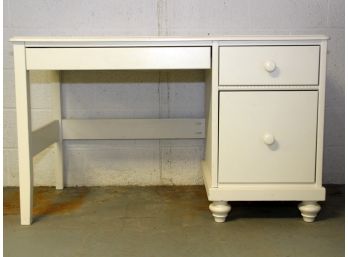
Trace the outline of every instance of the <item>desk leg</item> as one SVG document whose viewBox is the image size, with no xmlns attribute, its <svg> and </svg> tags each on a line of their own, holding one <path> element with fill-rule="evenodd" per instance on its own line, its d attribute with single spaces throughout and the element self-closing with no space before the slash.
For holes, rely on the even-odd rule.
<svg viewBox="0 0 348 257">
<path fill-rule="evenodd" d="M 230 213 L 231 208 L 227 201 L 215 201 L 209 205 L 209 208 L 216 222 L 220 223 L 225 222 L 226 216 L 227 218 L 229 211 Z"/>
<path fill-rule="evenodd" d="M 32 221 L 33 195 L 33 164 L 30 146 L 31 140 L 31 119 L 30 96 L 29 77 L 29 73 L 26 69 L 25 56 L 25 49 L 24 44 L 19 43 L 14 45 L 14 57 L 15 79 L 16 102 L 17 120 L 18 148 L 19 181 L 20 191 L 20 205 L 21 225 L 30 225 Z"/>
<path fill-rule="evenodd" d="M 59 135 L 59 140 L 58 142 L 54 144 L 56 156 L 55 172 L 56 182 L 56 189 L 63 189 L 64 185 L 64 171 L 63 166 L 64 168 L 63 157 L 63 150 L 62 137 L 61 120 L 62 116 L 61 115 L 61 92 L 60 75 L 60 71 L 52 71 L 54 72 L 55 80 L 55 84 L 53 85 L 52 96 L 52 108 L 53 116 L 54 120 L 58 120 L 59 122 L 59 130 L 60 128 Z"/>
<path fill-rule="evenodd" d="M 317 215 L 321 209 L 320 205 L 315 201 L 302 201 L 298 206 L 298 207 L 301 212 L 302 217 L 305 222 L 314 222 L 315 219 Z"/>
</svg>

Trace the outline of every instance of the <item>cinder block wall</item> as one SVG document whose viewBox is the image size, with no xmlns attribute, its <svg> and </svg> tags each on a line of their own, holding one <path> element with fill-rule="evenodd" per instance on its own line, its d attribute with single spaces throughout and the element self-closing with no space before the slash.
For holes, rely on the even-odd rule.
<svg viewBox="0 0 348 257">
<path fill-rule="evenodd" d="M 108 0 L 91 1 L 51 0 L 28 1 L 24 0 L 4 0 L 4 178 L 4 186 L 18 186 L 17 149 L 13 63 L 13 54 L 11 44 L 7 41 L 11 36 L 28 35 L 151 35 L 223 35 L 246 34 L 325 34 L 330 36 L 328 58 L 327 89 L 324 164 L 324 183 L 344 183 L 344 0 L 229 0 L 178 0 L 174 1 L 160 0 L 134 0 L 130 1 Z M 63 115 L 70 118 L 95 117 L 193 117 L 198 118 L 203 117 L 204 103 L 204 74 L 200 71 L 176 71 L 118 72 L 104 71 L 72 72 L 62 72 L 63 86 Z M 114 185 L 135 184 L 139 185 L 170 184 L 202 184 L 199 162 L 203 155 L 204 140 L 128 140 L 124 141 L 73 141 L 65 142 L 65 172 L 67 186 L 84 185 Z M 35 129 L 50 120 L 50 84 L 52 80 L 50 72 L 31 72 L 32 90 L 33 125 Z M 52 150 L 48 149 L 35 158 L 35 185 L 54 185 L 54 177 L 52 168 L 53 156 Z"/>
</svg>

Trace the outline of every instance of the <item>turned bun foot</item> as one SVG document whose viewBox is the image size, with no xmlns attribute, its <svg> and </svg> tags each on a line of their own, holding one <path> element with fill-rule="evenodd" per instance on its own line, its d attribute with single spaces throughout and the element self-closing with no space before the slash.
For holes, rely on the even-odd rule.
<svg viewBox="0 0 348 257">
<path fill-rule="evenodd" d="M 220 223 L 225 222 L 226 217 L 227 217 L 229 212 L 231 209 L 230 205 L 225 201 L 215 201 L 209 205 L 209 208 L 216 222 Z"/>
<path fill-rule="evenodd" d="M 321 209 L 320 205 L 317 202 L 313 201 L 302 201 L 298 206 L 298 207 L 301 212 L 302 217 L 305 222 L 313 222 L 315 219 L 318 213 Z"/>
</svg>

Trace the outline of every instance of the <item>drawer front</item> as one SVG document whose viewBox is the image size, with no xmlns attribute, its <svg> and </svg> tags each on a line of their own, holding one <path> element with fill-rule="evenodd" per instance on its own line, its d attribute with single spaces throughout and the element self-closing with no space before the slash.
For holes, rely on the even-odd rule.
<svg viewBox="0 0 348 257">
<path fill-rule="evenodd" d="M 316 132 L 317 116 L 317 105 L 318 91 L 254 91 L 235 92 L 220 92 L 219 107 L 219 171 L 218 175 L 219 183 L 310 183 L 315 181 Z"/>
<path fill-rule="evenodd" d="M 318 85 L 319 70 L 319 46 L 260 46 L 240 47 L 237 46 L 233 47 L 220 47 L 220 61 L 219 84 L 222 85 Z"/>
<path fill-rule="evenodd" d="M 96 70 L 115 69 L 120 70 L 145 69 L 209 69 L 211 66 L 210 47 L 135 47 L 129 48 L 125 47 L 113 48 L 104 47 L 106 48 L 27 48 L 26 52 L 27 70 L 34 70 Z"/>
</svg>

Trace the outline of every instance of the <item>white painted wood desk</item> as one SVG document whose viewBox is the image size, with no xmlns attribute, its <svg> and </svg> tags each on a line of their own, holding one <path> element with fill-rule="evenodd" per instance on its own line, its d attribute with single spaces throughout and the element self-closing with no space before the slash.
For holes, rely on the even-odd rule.
<svg viewBox="0 0 348 257">
<path fill-rule="evenodd" d="M 85 38 L 65 37 L 16 37 L 11 39 L 14 45 L 15 78 L 18 138 L 21 224 L 28 225 L 32 223 L 33 190 L 33 156 L 54 143 L 56 150 L 56 189 L 64 189 L 62 141 L 70 139 L 147 139 L 206 138 L 205 157 L 202 167 L 208 199 L 213 202 L 209 207 L 216 222 L 224 222 L 230 210 L 229 201 L 269 201 L 273 200 L 300 201 L 299 208 L 305 221 L 312 222 L 321 208 L 316 202 L 325 200 L 325 190 L 322 186 L 322 167 L 327 36 L 237 36 L 233 37 L 158 37 L 154 38 L 144 37 L 89 37 Z M 91 120 L 63 119 L 61 115 L 60 85 L 55 86 L 53 91 L 54 121 L 39 129 L 32 132 L 30 115 L 29 70 L 55 70 L 58 78 L 60 70 L 146 70 L 201 69 L 206 71 L 206 119 L 97 119 Z"/>
</svg>

